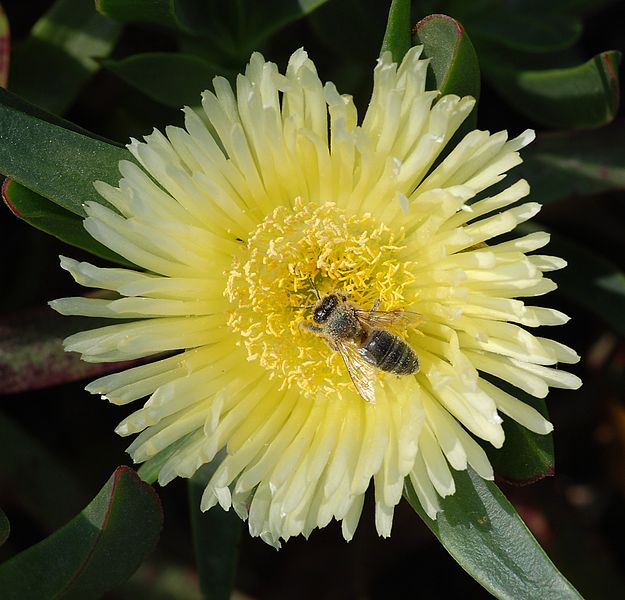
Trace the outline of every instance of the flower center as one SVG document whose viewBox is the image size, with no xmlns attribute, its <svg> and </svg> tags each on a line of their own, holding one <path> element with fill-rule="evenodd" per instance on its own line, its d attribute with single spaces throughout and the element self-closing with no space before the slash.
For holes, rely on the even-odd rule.
<svg viewBox="0 0 625 600">
<path fill-rule="evenodd" d="M 301 328 L 302 322 L 312 324 L 312 309 L 317 301 L 317 295 L 341 290 L 349 300 L 366 310 L 378 301 L 379 311 L 406 307 L 412 304 L 409 289 L 415 280 L 410 271 L 412 263 L 400 261 L 399 254 L 402 249 L 403 230 L 395 232 L 375 220 L 371 214 L 349 215 L 332 203 L 320 205 L 296 201 L 294 208 L 278 207 L 252 232 L 241 255 L 235 258 L 229 274 L 225 295 L 232 305 L 227 324 L 240 335 L 240 343 L 247 349 L 248 359 L 257 361 L 274 376 L 282 378 L 285 386 L 297 385 L 304 394 L 342 395 L 347 391 L 356 393 L 339 353 L 332 351 L 322 336 Z"/>
</svg>

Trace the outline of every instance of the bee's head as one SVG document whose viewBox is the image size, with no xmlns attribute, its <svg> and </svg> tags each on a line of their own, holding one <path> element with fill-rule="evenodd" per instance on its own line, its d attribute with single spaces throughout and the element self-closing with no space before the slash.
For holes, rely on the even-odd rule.
<svg viewBox="0 0 625 600">
<path fill-rule="evenodd" d="M 346 297 L 343 293 L 337 292 L 328 294 L 323 297 L 318 301 L 313 310 L 313 320 L 317 323 L 323 324 L 329 317 L 332 312 L 340 303 L 345 301 Z"/>
</svg>

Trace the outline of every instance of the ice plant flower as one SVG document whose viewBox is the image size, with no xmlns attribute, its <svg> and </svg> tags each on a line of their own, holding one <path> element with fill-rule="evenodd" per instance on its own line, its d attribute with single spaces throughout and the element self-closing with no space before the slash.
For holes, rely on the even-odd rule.
<svg viewBox="0 0 625 600">
<path fill-rule="evenodd" d="M 547 434 L 553 427 L 537 411 L 496 386 L 499 379 L 542 399 L 551 387 L 576 389 L 581 381 L 556 365 L 579 360 L 573 349 L 529 332 L 532 327 L 563 324 L 568 318 L 559 311 L 524 303 L 556 287 L 543 273 L 565 266 L 561 259 L 530 253 L 548 244 L 548 233 L 513 236 L 513 229 L 539 212 L 538 204 L 520 201 L 530 193 L 523 179 L 494 195 L 487 190 L 521 161 L 518 151 L 535 137 L 530 130 L 511 140 L 505 132 L 472 131 L 437 164 L 437 158 L 475 104 L 474 99 L 425 91 L 426 61 L 415 46 L 397 66 L 387 52 L 376 62 L 372 99 L 361 122 L 351 97 L 320 81 L 314 65 L 302 49 L 292 54 L 285 74 L 255 53 L 235 90 L 220 76 L 202 97 L 202 116 L 185 107 L 185 129 L 171 127 L 128 144 L 135 161 L 121 161 L 119 187 L 96 181 L 95 188 L 107 203 L 87 203 L 84 226 L 94 238 L 135 264 L 137 268 L 103 268 L 63 257 L 60 264 L 82 285 L 112 291 L 112 298 L 64 298 L 51 303 L 60 313 L 123 319 L 114 324 L 69 336 L 64 346 L 89 361 L 117 361 L 159 355 L 153 362 L 97 379 L 86 388 L 118 405 L 148 399 L 115 430 L 122 436 L 138 434 L 128 449 L 135 462 L 143 462 L 176 443 L 175 450 L 159 471 L 160 484 L 191 475 L 202 465 L 216 459 L 221 461 L 205 490 L 200 507 L 205 510 L 218 504 L 248 520 L 251 533 L 274 545 L 337 519 L 349 541 L 361 516 L 364 494 L 374 479 L 376 528 L 382 537 L 390 534 L 394 508 L 401 498 L 404 479 L 409 477 L 426 512 L 435 518 L 440 498 L 454 493 L 453 470 L 471 468 L 488 480 L 494 472 L 476 437 L 500 447 L 504 441 L 502 412 L 536 433 Z M 374 401 L 367 403 L 355 388 L 340 353 L 308 327 L 317 296 L 339 290 L 357 308 L 417 313 L 416 323 L 396 323 L 393 333 L 415 351 L 421 365 L 416 373 L 400 376 L 373 368 Z"/>
</svg>

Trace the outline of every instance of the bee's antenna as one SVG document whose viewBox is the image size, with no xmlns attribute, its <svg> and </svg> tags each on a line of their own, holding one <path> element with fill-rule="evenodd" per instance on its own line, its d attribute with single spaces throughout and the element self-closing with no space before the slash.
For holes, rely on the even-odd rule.
<svg viewBox="0 0 625 600">
<path fill-rule="evenodd" d="M 320 296 L 319 292 L 311 276 L 309 274 L 308 278 L 315 292 L 317 299 L 319 300 L 321 299 Z"/>
</svg>

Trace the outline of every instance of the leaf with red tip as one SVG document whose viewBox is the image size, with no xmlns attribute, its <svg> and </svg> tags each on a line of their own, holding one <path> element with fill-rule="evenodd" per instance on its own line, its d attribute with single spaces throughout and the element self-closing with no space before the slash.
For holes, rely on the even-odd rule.
<svg viewBox="0 0 625 600">
<path fill-rule="evenodd" d="M 33 389 L 40 389 L 48 386 L 100 375 L 136 364 L 136 361 L 119 363 L 104 363 L 94 364 L 81 361 L 77 354 L 64 352 L 62 341 L 67 336 L 81 330 L 94 328 L 104 324 L 110 324 L 110 320 L 95 320 L 91 318 L 62 316 L 46 306 L 1 316 L 0 321 L 0 394 L 8 394 Z"/>
<path fill-rule="evenodd" d="M 424 46 L 423 56 L 431 59 L 429 85 L 429 89 L 438 89 L 442 95 L 449 94 L 454 94 L 462 97 L 468 95 L 478 100 L 480 93 L 480 71 L 475 49 L 461 23 L 449 16 L 440 14 L 434 14 L 423 19 L 417 23 L 414 29 L 415 42 Z M 474 121 L 476 113 L 475 108 L 469 120 Z"/>
<path fill-rule="evenodd" d="M 104 487 L 86 508 L 69 523 L 41 542 L 8 560 L 0 566 L 0 587 L 4 600 L 23 600 L 49 598 L 79 599 L 100 597 L 128 579 L 154 547 L 160 534 L 163 516 L 159 499 L 153 489 L 141 481 L 132 469 L 119 466 Z"/>
<path fill-rule="evenodd" d="M 536 70 L 529 69 L 519 70 L 503 63 L 496 53 L 483 53 L 482 58 L 482 67 L 485 75 L 496 89 L 517 110 L 536 122 L 549 127 L 564 129 L 574 128 L 581 129 L 595 128 L 611 122 L 617 113 L 619 105 L 619 85 L 618 68 L 621 56 L 619 51 L 606 51 L 598 54 L 583 64 L 567 68 Z"/>
<path fill-rule="evenodd" d="M 85 216 L 84 204 L 89 201 L 107 204 L 92 185 L 95 180 L 101 180 L 116 186 L 120 179 L 118 164 L 119 160 L 133 160 L 129 151 L 86 132 L 40 109 L 5 90 L 0 89 L 0 133 L 2 140 L 0 147 L 0 172 L 33 191 L 49 199 L 74 214 Z"/>
<path fill-rule="evenodd" d="M 423 57 L 431 59 L 426 86 L 430 89 L 438 89 L 442 95 L 454 94 L 460 97 L 471 96 L 476 99 L 476 104 L 439 157 L 435 165 L 440 163 L 456 144 L 468 133 L 477 127 L 477 104 L 480 94 L 480 69 L 476 53 L 472 43 L 460 22 L 446 15 L 435 14 L 426 17 L 417 23 L 414 29 L 415 44 L 423 44 Z"/>
<path fill-rule="evenodd" d="M 488 444 L 484 444 L 484 448 L 494 469 L 497 479 L 516 485 L 523 485 L 530 484 L 554 474 L 555 464 L 553 437 L 550 433 L 546 435 L 535 433 L 505 415 L 501 415 L 503 419 L 503 427 L 505 434 L 505 440 L 502 448 L 497 449 Z M 537 410 L 547 419 L 549 418 L 545 401 L 534 397 L 498 379 L 494 384 L 511 395 Z"/>
</svg>

